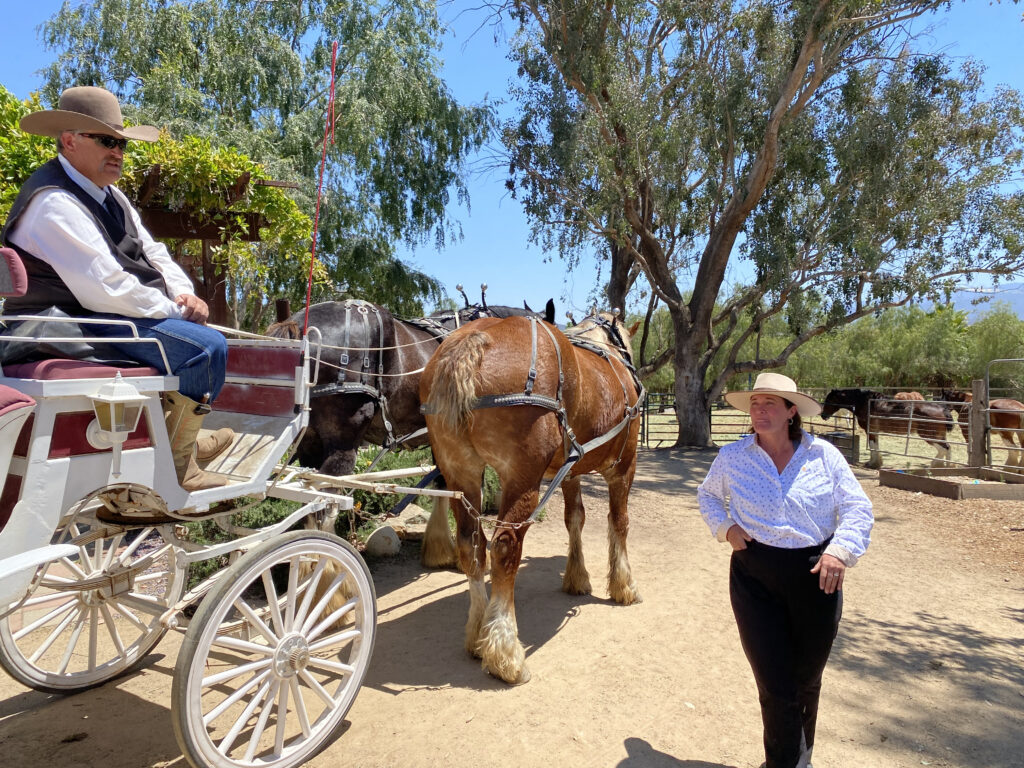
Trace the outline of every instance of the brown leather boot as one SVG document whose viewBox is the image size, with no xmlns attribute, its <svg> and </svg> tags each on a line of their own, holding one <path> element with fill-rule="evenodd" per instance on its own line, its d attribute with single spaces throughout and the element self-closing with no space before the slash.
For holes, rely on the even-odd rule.
<svg viewBox="0 0 1024 768">
<path fill-rule="evenodd" d="M 195 454 L 197 437 L 204 417 L 210 410 L 209 405 L 198 403 L 178 392 L 170 393 L 165 392 L 162 396 L 166 428 L 170 439 L 173 459 L 177 477 L 182 488 L 190 492 L 225 485 L 227 481 L 224 477 L 201 470 L 196 463 Z"/>
<path fill-rule="evenodd" d="M 196 446 L 196 459 L 200 462 L 208 462 L 222 454 L 233 442 L 236 433 L 229 428 L 225 427 L 197 437 Z"/>
</svg>

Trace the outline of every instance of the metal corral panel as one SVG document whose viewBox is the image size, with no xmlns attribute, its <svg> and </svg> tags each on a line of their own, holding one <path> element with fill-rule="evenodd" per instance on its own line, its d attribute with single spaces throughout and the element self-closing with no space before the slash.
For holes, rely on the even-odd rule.
<svg viewBox="0 0 1024 768">
<path fill-rule="evenodd" d="M 816 436 L 835 445 L 850 464 L 854 464 L 859 463 L 860 451 L 860 434 L 839 431 L 824 433 L 818 433 Z"/>
</svg>

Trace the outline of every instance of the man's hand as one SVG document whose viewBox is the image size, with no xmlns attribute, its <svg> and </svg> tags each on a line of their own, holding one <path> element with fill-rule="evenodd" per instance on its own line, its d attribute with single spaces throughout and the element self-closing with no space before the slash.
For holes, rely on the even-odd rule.
<svg viewBox="0 0 1024 768">
<path fill-rule="evenodd" d="M 206 325 L 209 315 L 209 310 L 207 304 L 197 296 L 189 294 L 181 294 L 175 300 L 177 305 L 182 308 L 182 319 L 202 325 Z"/>
</svg>

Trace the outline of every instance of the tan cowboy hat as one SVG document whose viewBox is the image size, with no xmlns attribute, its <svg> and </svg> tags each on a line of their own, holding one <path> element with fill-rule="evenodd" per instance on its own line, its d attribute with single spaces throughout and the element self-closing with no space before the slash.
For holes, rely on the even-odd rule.
<svg viewBox="0 0 1024 768">
<path fill-rule="evenodd" d="M 796 383 L 790 378 L 782 374 L 763 372 L 758 375 L 752 390 L 726 393 L 725 398 L 730 405 L 739 410 L 749 413 L 751 397 L 756 394 L 765 394 L 776 395 L 785 399 L 797 406 L 799 415 L 805 418 L 813 417 L 821 413 L 822 407 L 816 400 L 797 391 Z"/>
<path fill-rule="evenodd" d="M 159 139 L 159 129 L 153 126 L 143 125 L 125 128 L 119 104 L 115 95 L 106 89 L 92 86 L 79 86 L 65 89 L 59 98 L 58 109 L 38 111 L 25 116 L 20 121 L 20 128 L 27 133 L 57 138 L 63 131 L 76 131 L 117 136 L 121 138 L 153 142 Z"/>
</svg>

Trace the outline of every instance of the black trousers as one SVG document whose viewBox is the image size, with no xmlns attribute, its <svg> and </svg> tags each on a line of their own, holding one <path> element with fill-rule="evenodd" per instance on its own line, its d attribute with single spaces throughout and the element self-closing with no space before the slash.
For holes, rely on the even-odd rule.
<svg viewBox="0 0 1024 768">
<path fill-rule="evenodd" d="M 751 541 L 745 550 L 733 552 L 730 571 L 730 597 L 742 644 L 757 683 L 764 731 L 764 745 L 767 768 L 803 768 L 809 760 L 813 743 L 822 676 L 838 627 L 842 610 L 841 591 L 827 596 L 820 588 L 818 575 L 809 573 L 828 544 L 799 549 L 781 549 Z"/>
</svg>

